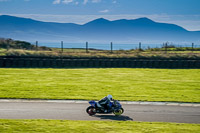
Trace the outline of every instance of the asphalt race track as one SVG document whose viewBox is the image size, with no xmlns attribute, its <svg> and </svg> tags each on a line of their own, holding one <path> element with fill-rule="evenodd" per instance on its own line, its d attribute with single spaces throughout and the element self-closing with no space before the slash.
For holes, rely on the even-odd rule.
<svg viewBox="0 0 200 133">
<path fill-rule="evenodd" d="M 75 103 L 49 102 L 45 102 L 39 101 L 41 102 L 34 101 L 26 102 L 20 101 L 22 102 L 15 102 L 11 101 L 7 102 L 0 101 L 0 119 L 50 119 L 73 120 L 110 120 L 133 121 L 137 121 L 160 122 L 167 122 L 190 123 L 200 123 L 200 107 L 183 106 L 149 105 L 144 105 L 124 104 L 122 105 L 125 111 L 123 115 L 118 117 L 117 117 L 112 114 L 105 115 L 103 114 L 98 114 L 92 117 L 87 114 L 85 110 L 90 105 L 86 103 Z"/>
</svg>

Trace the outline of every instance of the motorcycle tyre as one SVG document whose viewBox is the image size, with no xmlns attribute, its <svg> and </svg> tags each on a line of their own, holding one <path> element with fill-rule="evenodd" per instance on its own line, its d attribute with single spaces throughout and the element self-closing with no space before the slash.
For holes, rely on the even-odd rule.
<svg viewBox="0 0 200 133">
<path fill-rule="evenodd" d="M 120 109 L 119 110 L 123 111 L 119 114 L 118 114 L 114 111 L 112 112 L 116 115 L 114 116 L 120 116 L 122 113 L 123 115 L 124 109 L 122 108 Z"/>
<path fill-rule="evenodd" d="M 92 110 L 96 108 L 92 106 L 89 106 L 86 110 L 87 113 L 91 116 L 96 114 L 97 113 L 92 111 L 90 114 L 89 110 L 92 109 Z"/>
</svg>

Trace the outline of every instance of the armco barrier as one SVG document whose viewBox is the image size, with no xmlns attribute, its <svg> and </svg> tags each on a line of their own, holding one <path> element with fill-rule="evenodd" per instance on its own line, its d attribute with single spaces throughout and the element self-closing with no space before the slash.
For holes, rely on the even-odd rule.
<svg viewBox="0 0 200 133">
<path fill-rule="evenodd" d="M 200 60 L 165 60 L 145 59 L 131 59 L 127 58 L 119 59 L 121 58 L 113 59 L 106 58 L 102 59 L 95 58 L 93 59 L 87 58 L 83 59 L 79 58 L 73 59 L 63 59 L 43 58 L 12 58 L 0 57 L 0 68 L 81 68 L 79 67 L 86 68 L 173 68 L 200 68 Z"/>
</svg>

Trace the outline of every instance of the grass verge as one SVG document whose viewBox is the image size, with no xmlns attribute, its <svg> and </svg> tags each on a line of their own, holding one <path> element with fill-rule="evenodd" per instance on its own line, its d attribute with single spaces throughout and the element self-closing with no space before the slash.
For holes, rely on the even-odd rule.
<svg viewBox="0 0 200 133">
<path fill-rule="evenodd" d="M 116 132 L 123 133 L 129 133 L 133 132 L 142 133 L 162 133 L 160 132 L 169 133 L 198 133 L 200 130 L 200 124 L 191 124 L 169 123 L 147 122 L 143 122 L 121 121 L 78 121 L 58 120 L 0 120 L 0 129 L 1 133 L 15 132 L 16 133 L 25 133 L 29 132 L 30 133 L 35 132 L 50 133 L 48 132 L 54 133 L 58 132 L 83 133 L 93 132 L 98 133 L 106 132 L 111 133 L 118 133 Z"/>
<path fill-rule="evenodd" d="M 200 102 L 200 87 L 199 89 L 200 81 L 200 69 L 136 69 L 120 68 L 98 69 L 8 69 L 2 68 L 0 71 L 0 98 L 11 98 L 44 99 L 83 99 L 92 100 L 90 99 L 98 100 L 103 97 L 109 94 L 113 95 L 114 99 L 122 100 L 137 101 L 162 101 L 185 102 Z"/>
<path fill-rule="evenodd" d="M 165 51 L 160 50 L 156 51 L 146 50 L 141 51 L 137 50 L 114 50 L 112 53 L 108 50 L 89 50 L 89 52 L 87 54 L 85 49 L 64 49 L 62 53 L 60 49 L 52 48 L 51 51 L 43 50 L 37 50 L 39 51 L 34 50 L 14 49 L 8 49 L 10 50 L 2 49 L 0 51 L 0 56 L 29 57 L 44 57 L 50 58 L 48 57 L 58 58 L 62 57 L 63 58 L 107 58 L 135 58 L 142 59 L 140 58 L 153 59 L 200 59 L 200 51 L 173 51 L 173 50 L 165 52 Z"/>
</svg>

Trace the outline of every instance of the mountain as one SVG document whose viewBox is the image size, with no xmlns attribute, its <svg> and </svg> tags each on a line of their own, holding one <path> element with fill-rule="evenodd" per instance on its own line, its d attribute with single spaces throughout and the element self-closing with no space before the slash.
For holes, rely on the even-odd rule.
<svg viewBox="0 0 200 133">
<path fill-rule="evenodd" d="M 0 15 L 0 37 L 17 39 L 29 41 L 56 41 L 77 42 L 89 41 L 101 43 L 102 42 L 108 42 L 112 41 L 117 42 L 127 42 L 125 43 L 134 42 L 147 42 L 152 43 L 150 42 L 160 43 L 168 41 L 171 42 L 176 42 L 180 43 L 189 42 L 200 42 L 200 31 L 189 31 L 177 25 L 173 24 L 161 23 L 155 22 L 147 18 L 142 18 L 130 20 L 123 19 L 112 21 L 107 20 L 103 18 L 97 19 L 82 25 L 75 24 L 71 23 L 63 23 L 43 22 L 25 18 L 21 18 L 12 16 L 4 15 Z"/>
</svg>

